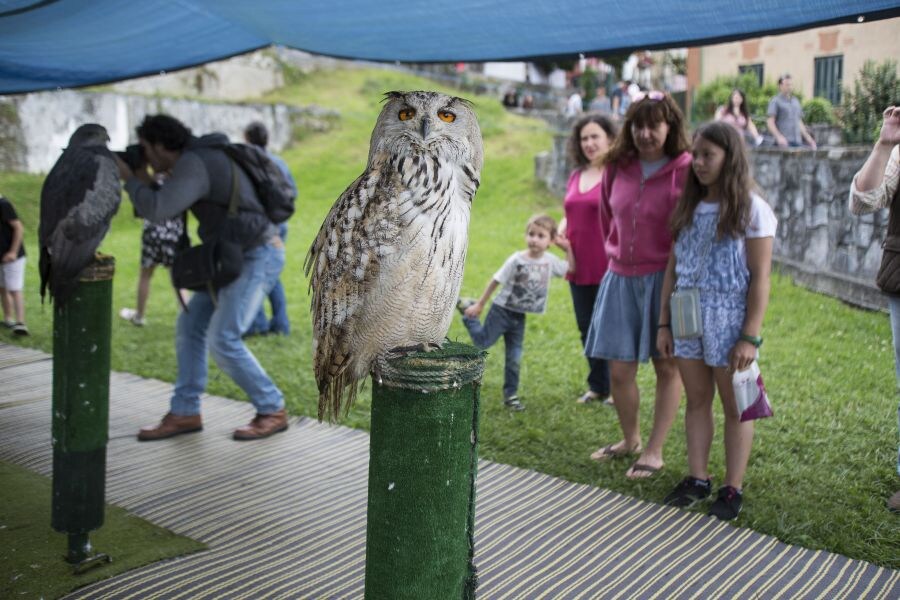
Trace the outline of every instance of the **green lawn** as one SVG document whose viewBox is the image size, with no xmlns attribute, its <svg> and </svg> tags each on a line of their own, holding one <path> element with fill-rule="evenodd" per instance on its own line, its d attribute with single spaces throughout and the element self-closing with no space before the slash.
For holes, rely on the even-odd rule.
<svg viewBox="0 0 900 600">
<path fill-rule="evenodd" d="M 71 566 L 63 560 L 67 550 L 67 536 L 50 529 L 51 497 L 51 483 L 49 479 L 20 467 L 0 462 L 0 544 L 0 597 L 34 599 L 59 597 L 78 587 L 122 573 L 140 566 L 204 549 L 203 544 L 156 526 L 117 507 L 106 505 L 104 526 L 91 534 L 90 539 L 96 551 L 108 554 L 113 562 L 94 567 L 78 575 L 73 575 Z"/>
<path fill-rule="evenodd" d="M 745 509 L 737 524 L 813 549 L 826 549 L 896 568 L 900 567 L 900 517 L 887 513 L 883 501 L 899 486 L 894 464 L 897 441 L 897 406 L 888 320 L 885 314 L 862 311 L 794 286 L 788 278 L 774 277 L 761 364 L 776 416 L 760 423 L 746 480 Z M 482 393 L 481 456 L 658 502 L 686 473 L 685 442 L 680 420 L 667 441 L 665 470 L 653 480 L 632 483 L 624 477 L 627 461 L 598 465 L 587 457 L 596 447 L 618 440 L 620 433 L 613 409 L 574 404 L 583 389 L 586 371 L 566 283 L 555 279 L 547 314 L 529 318 L 521 388 L 527 411 L 510 415 L 501 404 L 503 353 L 499 346 L 489 355 Z M 342 112 L 338 127 L 329 133 L 311 134 L 283 154 L 297 177 L 301 191 L 298 212 L 292 219 L 284 276 L 294 331 L 289 338 L 255 338 L 249 345 L 286 394 L 289 407 L 295 414 L 316 415 L 316 394 L 311 364 L 307 285 L 301 265 L 312 238 L 333 201 L 362 170 L 382 92 L 393 89 L 440 88 L 429 81 L 390 71 L 341 70 L 304 76 L 265 100 L 330 107 Z M 474 97 L 485 140 L 485 166 L 471 221 L 469 255 L 462 293 L 475 296 L 511 252 L 523 247 L 524 225 L 530 214 L 544 210 L 559 218 L 562 204 L 533 181 L 533 156 L 551 145 L 551 136 L 542 122 L 506 114 L 495 98 Z M 171 381 L 174 377 L 173 322 L 178 308 L 164 272 L 155 277 L 148 312 L 149 325 L 142 329 L 114 319 L 112 368 Z M 40 177 L 0 173 L 0 191 L 16 202 L 28 229 L 28 321 L 34 335 L 22 343 L 50 351 L 50 309 L 40 307 L 37 288 L 35 236 Z M 102 249 L 118 258 L 114 308 L 134 305 L 141 230 L 126 201 Z M 209 391 L 243 400 L 242 391 L 213 368 Z M 369 394 L 366 389 L 344 424 L 368 428 Z M 720 417 L 710 465 L 717 483 L 724 476 Z M 653 370 L 644 366 L 638 377 L 646 401 L 652 399 Z M 652 401 L 642 405 L 643 431 L 649 431 Z M 448 334 L 453 339 L 468 339 L 458 320 Z"/>
</svg>

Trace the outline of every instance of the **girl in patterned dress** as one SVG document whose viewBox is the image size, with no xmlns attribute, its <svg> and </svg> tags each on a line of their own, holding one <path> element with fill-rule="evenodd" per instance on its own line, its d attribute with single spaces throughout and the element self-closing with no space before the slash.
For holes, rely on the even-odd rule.
<svg viewBox="0 0 900 600">
<path fill-rule="evenodd" d="M 732 372 L 749 368 L 763 339 L 759 336 L 769 296 L 771 260 L 777 219 L 767 203 L 751 191 L 752 181 L 743 141 L 735 129 L 723 121 L 703 124 L 694 135 L 691 172 L 672 217 L 674 245 L 664 277 L 656 347 L 663 356 L 675 356 L 687 397 L 685 420 L 689 474 L 665 499 L 667 505 L 688 507 L 710 496 L 712 487 L 707 464 L 714 431 L 712 403 L 717 387 L 725 416 L 724 438 L 726 462 L 725 479 L 708 513 L 724 520 L 737 518 L 742 506 L 742 485 L 753 441 L 753 421 L 741 422 L 732 387 Z M 703 336 L 697 338 L 673 340 L 669 298 L 675 287 L 699 288 Z"/>
</svg>

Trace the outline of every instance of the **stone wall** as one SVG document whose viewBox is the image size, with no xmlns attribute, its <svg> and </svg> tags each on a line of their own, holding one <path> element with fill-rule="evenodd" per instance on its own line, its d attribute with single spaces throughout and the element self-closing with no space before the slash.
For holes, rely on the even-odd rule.
<svg viewBox="0 0 900 600">
<path fill-rule="evenodd" d="M 789 275 L 799 284 L 865 308 L 886 310 L 886 299 L 873 283 L 881 259 L 881 245 L 887 224 L 887 210 L 857 217 L 849 213 L 848 198 L 850 182 L 869 154 L 869 147 L 829 147 L 815 151 L 798 149 L 759 148 L 751 152 L 752 169 L 763 196 L 769 203 L 780 221 L 773 250 L 776 268 Z M 553 148 L 535 156 L 535 176 L 546 184 L 551 191 L 562 197 L 570 168 L 566 161 L 566 142 L 569 134 L 568 121 L 561 119 L 554 126 Z"/>
<path fill-rule="evenodd" d="M 277 152 L 307 131 L 328 130 L 339 117 L 338 113 L 313 106 L 299 107 L 277 104 L 247 103 L 211 103 L 192 100 L 146 96 L 64 90 L 12 96 L 0 96 L 0 170 L 40 173 L 48 171 L 56 161 L 72 132 L 81 124 L 95 122 L 104 125 L 110 134 L 112 149 L 120 149 L 135 141 L 134 130 L 146 114 L 165 113 L 178 118 L 197 134 L 222 131 L 235 141 L 242 141 L 242 130 L 250 121 L 261 120 L 270 131 L 270 149 Z"/>
</svg>

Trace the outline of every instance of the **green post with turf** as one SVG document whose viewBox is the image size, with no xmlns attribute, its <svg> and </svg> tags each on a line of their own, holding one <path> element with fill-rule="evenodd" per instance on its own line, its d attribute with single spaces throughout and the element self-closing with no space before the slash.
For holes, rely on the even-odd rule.
<svg viewBox="0 0 900 600">
<path fill-rule="evenodd" d="M 52 509 L 51 523 L 54 530 L 68 534 L 68 549 L 66 560 L 74 566 L 76 572 L 110 560 L 107 555 L 93 553 L 88 533 L 100 527 L 104 519 L 106 451 L 108 436 L 112 284 L 115 264 L 114 257 L 100 257 L 82 272 L 78 287 L 64 305 L 55 304 L 53 314 L 53 363 L 52 434 L 53 456 Z"/>
<path fill-rule="evenodd" d="M 366 551 L 365 595 L 366 599 L 474 599 L 477 580 L 474 562 L 474 521 L 480 386 L 484 363 L 484 352 L 468 345 L 447 341 L 441 350 L 392 359 L 379 366 L 373 380 Z"/>
</svg>

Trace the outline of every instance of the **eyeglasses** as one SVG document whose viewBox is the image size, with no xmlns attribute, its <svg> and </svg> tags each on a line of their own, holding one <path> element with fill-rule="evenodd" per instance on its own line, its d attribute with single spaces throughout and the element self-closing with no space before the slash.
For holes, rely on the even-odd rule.
<svg viewBox="0 0 900 600">
<path fill-rule="evenodd" d="M 654 90 L 646 92 L 639 92 L 632 96 L 632 103 L 636 103 L 641 101 L 645 99 L 648 99 L 653 102 L 663 101 L 665 97 L 665 92 Z"/>
</svg>

